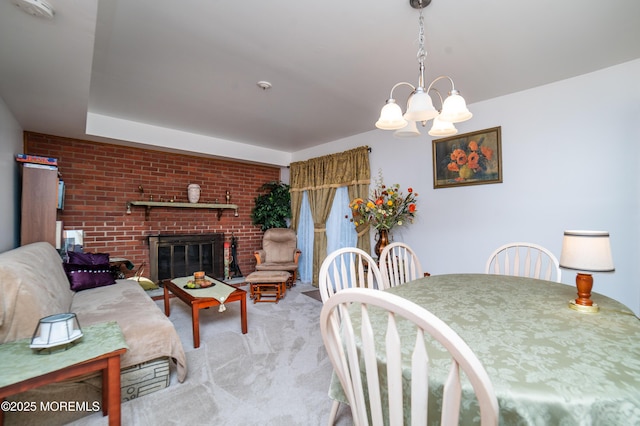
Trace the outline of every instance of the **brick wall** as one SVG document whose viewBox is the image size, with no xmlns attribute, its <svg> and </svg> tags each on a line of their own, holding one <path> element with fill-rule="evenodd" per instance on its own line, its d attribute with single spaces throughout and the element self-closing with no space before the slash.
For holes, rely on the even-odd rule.
<svg viewBox="0 0 640 426">
<path fill-rule="evenodd" d="M 58 220 L 63 221 L 64 230 L 79 229 L 84 230 L 84 251 L 107 252 L 112 256 L 129 258 L 137 266 L 149 261 L 148 235 L 223 232 L 228 242 L 232 233 L 238 238 L 238 262 L 243 275 L 247 275 L 255 269 L 253 251 L 261 247 L 262 233 L 259 226 L 252 225 L 250 215 L 259 188 L 263 183 L 280 179 L 280 168 L 244 163 L 106 144 L 33 133 L 25 132 L 25 153 L 57 158 L 62 179 L 65 183 L 65 199 L 64 210 L 58 212 Z M 215 210 L 176 208 L 152 208 L 149 219 L 145 221 L 145 207 L 133 207 L 130 214 L 126 213 L 126 201 L 148 199 L 152 195 L 154 201 L 168 201 L 174 197 L 176 201 L 187 202 L 187 185 L 196 182 L 201 188 L 200 202 L 213 203 L 217 199 L 219 203 L 225 203 L 226 190 L 230 191 L 232 204 L 238 204 L 238 217 L 234 217 L 234 210 L 224 210 L 220 221 Z M 140 185 L 144 190 L 144 196 L 138 191 Z"/>
</svg>

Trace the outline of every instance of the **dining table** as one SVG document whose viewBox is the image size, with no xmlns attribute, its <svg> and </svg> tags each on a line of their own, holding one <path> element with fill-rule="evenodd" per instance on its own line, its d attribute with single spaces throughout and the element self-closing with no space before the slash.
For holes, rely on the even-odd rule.
<svg viewBox="0 0 640 426">
<path fill-rule="evenodd" d="M 434 314 L 450 326 L 470 347 L 482 363 L 492 382 L 499 404 L 499 425 L 640 425 L 640 321 L 631 310 L 621 303 L 601 294 L 593 293 L 591 299 L 601 307 L 597 313 L 580 312 L 569 308 L 569 301 L 576 298 L 576 286 L 530 278 L 487 274 L 450 274 L 425 277 L 384 290 L 410 300 Z M 449 354 L 427 338 L 431 366 L 430 371 L 429 424 L 436 424 L 439 411 L 437 404 L 447 372 Z M 474 393 L 464 376 L 460 424 L 479 424 L 479 413 Z M 407 321 L 398 323 L 404 353 L 408 355 L 415 338 Z M 334 373 L 329 394 L 334 400 L 346 402 L 341 386 Z M 370 313 L 376 334 L 382 336 L 386 325 L 386 315 Z M 407 362 L 403 375 L 405 393 L 409 393 L 410 366 Z M 379 356 L 379 363 L 384 366 L 384 356 Z"/>
</svg>

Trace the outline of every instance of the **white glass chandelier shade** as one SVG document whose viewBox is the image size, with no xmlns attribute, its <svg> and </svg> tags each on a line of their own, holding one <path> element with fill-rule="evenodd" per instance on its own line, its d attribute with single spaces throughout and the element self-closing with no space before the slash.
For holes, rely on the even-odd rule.
<svg viewBox="0 0 640 426">
<path fill-rule="evenodd" d="M 464 98 L 454 89 L 444 101 L 442 110 L 440 115 L 440 119 L 446 121 L 453 123 L 462 122 L 468 120 L 472 117 L 472 113 L 467 108 Z"/>
<path fill-rule="evenodd" d="M 418 87 L 408 100 L 406 113 L 404 114 L 404 118 L 409 121 L 425 121 L 430 120 L 438 116 L 438 112 L 433 105 L 432 98 L 426 93 L 422 87 Z"/>
<path fill-rule="evenodd" d="M 417 122 L 408 120 L 406 126 L 394 132 L 394 136 L 400 138 L 405 138 L 416 137 L 420 135 L 420 133 L 417 127 Z"/>
<path fill-rule="evenodd" d="M 380 116 L 378 120 L 375 124 L 376 127 L 383 130 L 394 130 L 401 129 L 407 125 L 407 121 L 403 117 L 401 108 L 397 104 L 394 99 L 388 99 L 384 107 L 382 108 Z"/>
<path fill-rule="evenodd" d="M 428 134 L 432 136 L 436 136 L 441 137 L 451 136 L 456 135 L 458 131 L 452 122 L 444 121 L 439 117 L 434 118 L 432 127 L 429 131 Z"/>
</svg>

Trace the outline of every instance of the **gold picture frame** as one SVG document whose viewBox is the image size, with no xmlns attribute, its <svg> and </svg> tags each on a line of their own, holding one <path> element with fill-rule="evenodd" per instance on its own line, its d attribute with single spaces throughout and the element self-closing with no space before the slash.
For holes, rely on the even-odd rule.
<svg viewBox="0 0 640 426">
<path fill-rule="evenodd" d="M 502 183 L 501 136 L 501 126 L 432 141 L 433 153 L 433 167 L 434 189 L 463 186 L 497 183 Z"/>
</svg>

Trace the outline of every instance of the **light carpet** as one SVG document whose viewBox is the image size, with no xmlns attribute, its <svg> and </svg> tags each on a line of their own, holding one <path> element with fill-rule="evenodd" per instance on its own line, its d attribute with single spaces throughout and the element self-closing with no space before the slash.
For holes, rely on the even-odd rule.
<svg viewBox="0 0 640 426">
<path fill-rule="evenodd" d="M 122 404 L 122 425 L 326 425 L 332 402 L 328 396 L 332 367 L 327 357 L 319 329 L 319 316 L 323 304 L 302 292 L 317 290 L 309 284 L 299 282 L 277 303 L 256 303 L 247 298 L 248 318 L 248 334 L 242 335 L 240 327 L 240 303 L 228 303 L 226 312 L 220 313 L 217 308 L 201 310 L 200 317 L 201 347 L 193 349 L 190 311 L 186 304 L 175 298 L 171 299 L 171 318 L 180 336 L 187 356 L 188 376 L 184 383 L 178 383 L 172 370 L 172 384 L 168 388 Z M 76 421 L 72 425 L 107 425 L 107 418 L 98 413 Z M 340 405 L 336 425 L 349 425 L 353 422 L 349 407 Z M 158 307 L 163 310 L 163 301 L 157 301 Z"/>
</svg>

